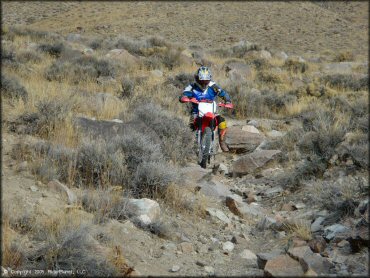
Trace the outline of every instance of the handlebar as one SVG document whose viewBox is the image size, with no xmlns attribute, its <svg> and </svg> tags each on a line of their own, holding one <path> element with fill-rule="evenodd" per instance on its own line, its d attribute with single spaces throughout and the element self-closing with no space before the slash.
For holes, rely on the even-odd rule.
<svg viewBox="0 0 370 278">
<path fill-rule="evenodd" d="M 191 102 L 197 104 L 201 103 L 199 102 L 213 103 L 213 101 L 207 100 L 201 100 L 199 101 L 195 98 L 182 97 L 181 100 L 181 102 Z M 223 107 L 231 109 L 233 108 L 233 104 L 231 103 L 218 103 L 219 108 L 220 107 Z"/>
</svg>

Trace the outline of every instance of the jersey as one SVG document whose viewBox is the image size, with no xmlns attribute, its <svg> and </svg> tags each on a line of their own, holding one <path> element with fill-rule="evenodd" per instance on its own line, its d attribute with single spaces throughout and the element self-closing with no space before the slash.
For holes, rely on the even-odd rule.
<svg viewBox="0 0 370 278">
<path fill-rule="evenodd" d="M 214 101 L 216 97 L 220 97 L 223 101 L 227 102 L 231 102 L 231 100 L 229 94 L 218 86 L 215 82 L 211 81 L 208 87 L 204 90 L 203 91 L 197 83 L 195 83 L 191 84 L 186 87 L 183 92 L 181 97 L 180 98 L 184 96 L 191 98 L 195 98 L 199 101 L 203 100 L 207 100 Z M 193 103 L 192 105 L 192 109 L 191 113 L 193 114 L 197 114 L 198 112 L 198 105 Z"/>
</svg>

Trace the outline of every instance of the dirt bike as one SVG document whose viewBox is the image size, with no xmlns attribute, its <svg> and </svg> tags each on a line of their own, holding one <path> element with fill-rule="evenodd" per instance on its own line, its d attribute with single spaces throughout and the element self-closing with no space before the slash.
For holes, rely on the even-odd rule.
<svg viewBox="0 0 370 278">
<path fill-rule="evenodd" d="M 234 107 L 230 102 L 229 104 L 221 103 L 217 104 L 215 101 L 203 100 L 199 101 L 194 98 L 182 97 L 181 100 L 183 102 L 190 102 L 198 104 L 198 114 L 194 121 L 194 125 L 196 132 L 198 163 L 202 168 L 206 168 L 207 163 L 210 164 L 211 155 L 216 156 L 218 149 L 218 141 L 215 142 L 215 136 L 217 129 L 218 125 L 217 118 L 217 107 L 223 107 L 231 109 Z"/>
</svg>

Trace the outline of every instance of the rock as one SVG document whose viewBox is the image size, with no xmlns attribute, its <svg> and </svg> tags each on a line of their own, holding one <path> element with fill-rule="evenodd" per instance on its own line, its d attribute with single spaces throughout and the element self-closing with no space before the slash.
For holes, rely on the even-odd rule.
<svg viewBox="0 0 370 278">
<path fill-rule="evenodd" d="M 30 190 L 33 192 L 37 192 L 38 190 L 39 189 L 35 186 L 30 186 Z"/>
<path fill-rule="evenodd" d="M 282 208 L 279 210 L 284 211 L 293 211 L 297 209 L 294 204 L 295 203 L 290 202 L 288 203 L 283 204 Z"/>
<path fill-rule="evenodd" d="M 334 266 L 327 259 L 323 257 L 316 253 L 313 253 L 309 247 L 307 246 L 303 246 L 301 247 L 297 247 L 291 248 L 288 250 L 288 254 L 299 261 L 304 271 L 305 272 L 311 269 L 320 275 L 325 274 L 330 274 L 330 269 Z"/>
<path fill-rule="evenodd" d="M 160 70 L 154 70 L 150 71 L 150 74 L 155 77 L 159 77 L 157 78 L 162 77 L 163 77 L 163 72 Z"/>
<path fill-rule="evenodd" d="M 76 204 L 77 202 L 77 198 L 75 194 L 65 185 L 61 183 L 57 180 L 53 180 L 48 183 L 48 187 L 58 192 L 63 194 L 68 199 L 68 203 L 69 205 Z"/>
<path fill-rule="evenodd" d="M 160 209 L 159 204 L 155 201 L 150 199 L 144 198 L 142 199 L 128 199 L 125 205 L 126 205 L 126 209 L 128 216 L 140 221 L 140 222 L 144 224 L 146 223 L 148 224 L 156 222 L 159 218 L 160 214 Z M 149 219 L 150 223 L 147 223 Z M 142 215 L 147 215 L 145 216 Z"/>
<path fill-rule="evenodd" d="M 304 275 L 304 276 L 311 277 L 317 277 L 318 275 L 314 270 L 310 269 L 307 269 L 309 270 L 305 272 Z"/>
<path fill-rule="evenodd" d="M 225 136 L 225 141 L 231 151 L 235 151 L 240 153 L 245 152 L 250 152 L 254 150 L 263 142 L 264 138 L 264 136 L 260 134 L 253 133 L 246 131 L 242 130 L 240 127 L 236 126 L 232 126 L 228 128 L 228 131 Z"/>
<path fill-rule="evenodd" d="M 234 244 L 232 242 L 228 241 L 226 242 L 224 242 L 222 246 L 222 248 L 224 251 L 229 253 L 229 252 L 233 251 L 234 247 Z"/>
<path fill-rule="evenodd" d="M 264 269 L 265 276 L 266 275 L 274 277 L 281 276 L 285 277 L 289 276 L 293 276 L 298 277 L 303 275 L 304 273 L 299 262 L 291 258 L 290 256 L 286 255 L 280 255 L 268 261 L 267 262 Z"/>
<path fill-rule="evenodd" d="M 348 241 L 350 245 L 352 252 L 356 252 L 360 251 L 362 247 L 367 247 L 370 245 L 369 234 L 369 227 L 368 223 L 365 219 L 361 219 L 360 223 L 359 223 L 355 226 L 351 232 L 350 236 L 346 238 Z"/>
<path fill-rule="evenodd" d="M 252 133 L 260 134 L 260 132 L 255 126 L 251 125 L 246 125 L 242 127 L 242 130 L 245 131 Z"/>
<path fill-rule="evenodd" d="M 244 203 L 243 202 L 240 196 L 233 194 L 234 195 L 227 196 L 226 199 L 226 205 L 230 210 L 231 212 L 240 217 L 244 218 L 260 216 L 263 216 L 263 212 L 257 208 L 255 206 Z"/>
<path fill-rule="evenodd" d="M 230 80 L 229 81 L 233 82 L 238 81 L 236 82 L 247 81 L 253 81 L 255 76 L 254 75 L 253 70 L 251 66 L 244 63 L 238 62 L 232 62 L 224 65 L 223 67 L 226 73 L 226 77 Z"/>
<path fill-rule="evenodd" d="M 151 127 L 147 125 L 143 122 L 139 120 L 135 120 L 125 123 L 124 124 L 110 121 L 99 121 L 82 117 L 75 117 L 74 120 L 74 125 L 83 133 L 94 138 L 101 138 L 109 141 L 113 138 L 117 136 L 122 136 L 125 134 L 130 133 L 134 131 L 139 131 L 144 133 L 149 136 L 153 143 L 157 144 L 161 144 L 161 140 L 155 131 Z"/>
<path fill-rule="evenodd" d="M 260 58 L 265 59 L 271 59 L 272 57 L 270 52 L 265 50 L 261 50 L 259 54 Z"/>
<path fill-rule="evenodd" d="M 90 48 L 84 48 L 82 52 L 84 55 L 92 55 L 94 52 L 94 50 Z"/>
<path fill-rule="evenodd" d="M 216 180 L 212 181 L 205 181 L 201 182 L 200 187 L 200 192 L 203 194 L 207 196 L 214 197 L 221 200 L 225 200 L 226 196 L 232 194 L 228 187 L 222 183 Z"/>
<path fill-rule="evenodd" d="M 193 252 L 193 245 L 191 243 L 187 242 L 183 242 L 181 243 L 180 244 L 180 250 L 184 253 L 189 253 Z"/>
<path fill-rule="evenodd" d="M 268 132 L 267 131 L 267 136 L 270 137 L 275 138 L 284 136 L 284 133 L 281 132 L 276 130 L 272 130 Z"/>
<path fill-rule="evenodd" d="M 28 167 L 28 162 L 26 161 L 24 161 L 22 162 L 18 164 L 17 163 L 16 170 L 20 172 L 23 171 L 27 171 Z"/>
<path fill-rule="evenodd" d="M 263 231 L 271 227 L 275 224 L 276 224 L 276 220 L 273 218 L 266 216 L 260 220 L 257 225 L 258 226 L 256 226 L 259 231 Z"/>
<path fill-rule="evenodd" d="M 214 268 L 211 266 L 205 266 L 204 268 L 205 272 L 211 275 L 214 275 Z"/>
<path fill-rule="evenodd" d="M 262 192 L 261 194 L 266 197 L 270 198 L 283 192 L 285 190 L 280 186 L 275 186 L 277 187 L 270 188 Z"/>
<path fill-rule="evenodd" d="M 297 247 L 306 246 L 307 244 L 307 242 L 303 240 L 297 238 L 293 238 L 292 243 L 292 247 Z"/>
<path fill-rule="evenodd" d="M 230 223 L 231 222 L 229 218 L 221 211 L 217 209 L 213 208 L 207 208 L 206 211 L 208 214 L 214 217 L 215 217 L 223 222 L 228 223 Z"/>
<path fill-rule="evenodd" d="M 233 236 L 231 240 L 232 243 L 240 245 L 247 245 L 250 240 L 248 237 L 240 236 L 236 235 L 238 236 Z"/>
<path fill-rule="evenodd" d="M 236 176 L 245 175 L 249 173 L 253 173 L 256 170 L 264 166 L 269 162 L 277 157 L 281 152 L 280 150 L 260 150 L 256 151 L 252 152 L 254 153 L 247 154 L 241 157 L 233 163 L 232 168 L 233 175 Z"/>
<path fill-rule="evenodd" d="M 110 50 L 105 56 L 108 58 L 114 59 L 115 61 L 119 60 L 117 61 L 123 62 L 127 64 L 137 64 L 139 61 L 139 59 L 128 52 L 127 50 L 123 49 L 112 49 L 114 50 Z"/>
<path fill-rule="evenodd" d="M 81 35 L 79 34 L 75 34 L 71 33 L 67 35 L 66 40 L 70 42 L 74 42 L 82 40 L 81 39 Z"/>
<path fill-rule="evenodd" d="M 186 176 L 186 181 L 188 181 L 192 184 L 201 182 L 202 181 L 208 176 L 210 175 L 210 170 L 209 170 L 199 167 L 199 165 L 193 165 L 195 166 L 190 165 L 192 166 L 188 166 L 181 169 L 181 173 L 185 178 Z"/>
<path fill-rule="evenodd" d="M 171 269 L 170 271 L 173 272 L 178 272 L 180 270 L 180 266 L 176 265 L 174 265 Z"/>
<path fill-rule="evenodd" d="M 258 266 L 260 269 L 264 269 L 267 262 L 268 261 L 274 259 L 274 258 L 280 256 L 282 252 L 279 250 L 275 250 L 267 253 L 259 253 L 255 256 L 257 256 L 257 262 Z"/>
<path fill-rule="evenodd" d="M 222 163 L 219 164 L 218 172 L 225 175 L 228 175 L 229 173 L 228 167 L 224 164 Z"/>
<path fill-rule="evenodd" d="M 325 239 L 320 236 L 317 237 L 313 239 L 308 242 L 309 246 L 313 252 L 318 253 L 322 253 L 325 249 L 327 245 Z"/>
<path fill-rule="evenodd" d="M 253 194 L 255 193 L 249 192 L 247 196 L 246 202 L 249 204 L 253 202 L 256 202 L 257 201 L 257 197 Z"/>
<path fill-rule="evenodd" d="M 314 222 L 311 225 L 311 231 L 313 232 L 317 232 L 321 230 L 323 228 L 322 223 L 323 223 L 325 219 L 326 218 L 321 216 L 317 218 L 316 218 Z"/>
<path fill-rule="evenodd" d="M 280 52 L 274 55 L 276 56 L 276 57 L 280 59 L 285 61 L 286 60 L 287 60 L 289 56 L 284 52 Z"/>
<path fill-rule="evenodd" d="M 244 259 L 246 264 L 249 266 L 253 266 L 257 267 L 257 258 L 256 254 L 255 254 L 251 251 L 247 249 L 245 249 L 239 254 L 240 256 L 240 257 Z"/>
<path fill-rule="evenodd" d="M 324 238 L 331 240 L 338 236 L 340 234 L 346 233 L 350 231 L 350 229 L 340 224 L 335 224 L 325 228 L 324 231 Z"/>
</svg>

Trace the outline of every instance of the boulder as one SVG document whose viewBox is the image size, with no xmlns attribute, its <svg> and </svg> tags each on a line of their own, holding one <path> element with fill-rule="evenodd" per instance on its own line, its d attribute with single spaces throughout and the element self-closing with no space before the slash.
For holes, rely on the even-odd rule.
<svg viewBox="0 0 370 278">
<path fill-rule="evenodd" d="M 128 52 L 127 50 L 123 49 L 112 49 L 114 50 L 110 50 L 105 56 L 108 58 L 114 59 L 114 60 L 130 64 L 135 64 L 139 62 L 139 59 Z"/>
<path fill-rule="evenodd" d="M 271 260 L 276 257 L 277 257 L 283 253 L 279 250 L 273 250 L 275 251 L 259 253 L 255 256 L 257 256 L 257 262 L 258 266 L 260 269 L 264 269 L 265 265 L 266 265 L 267 261 Z"/>
<path fill-rule="evenodd" d="M 253 70 L 251 66 L 241 62 L 232 62 L 224 65 L 224 69 L 226 73 L 226 77 L 232 82 L 238 82 L 253 81 L 254 77 L 254 75 Z"/>
<path fill-rule="evenodd" d="M 194 248 L 193 250 L 193 245 L 189 242 L 183 242 L 179 244 L 179 246 L 180 250 L 184 253 L 189 253 L 193 252 Z"/>
<path fill-rule="evenodd" d="M 65 196 L 63 197 L 67 197 L 69 206 L 70 205 L 78 203 L 77 202 L 77 198 L 76 196 L 68 187 L 57 180 L 53 180 L 48 183 L 48 187 L 61 193 Z"/>
<path fill-rule="evenodd" d="M 231 222 L 229 218 L 221 211 L 217 209 L 213 208 L 207 208 L 206 211 L 209 215 L 218 219 L 222 221 L 222 222 L 229 223 Z"/>
<path fill-rule="evenodd" d="M 147 225 L 155 222 L 159 219 L 160 215 L 160 208 L 159 204 L 155 201 L 150 199 L 144 198 L 142 199 L 130 199 L 126 200 L 125 207 L 126 210 L 129 217 L 131 217 L 135 220 L 139 221 L 139 223 Z"/>
<path fill-rule="evenodd" d="M 233 175 L 236 176 L 246 175 L 247 174 L 252 173 L 256 170 L 264 166 L 269 162 L 277 157 L 281 152 L 280 150 L 257 150 L 252 153 L 248 154 L 247 154 L 241 157 L 233 163 L 232 168 Z"/>
<path fill-rule="evenodd" d="M 259 131 L 255 126 L 251 125 L 246 125 L 242 127 L 242 130 L 245 131 L 252 133 L 260 134 L 258 133 L 260 133 Z"/>
<path fill-rule="evenodd" d="M 251 251 L 252 250 L 244 249 L 239 255 L 248 266 L 252 266 L 257 267 L 257 258 L 256 254 Z"/>
<path fill-rule="evenodd" d="M 228 187 L 222 183 L 221 183 L 216 180 L 212 181 L 205 181 L 201 182 L 199 186 L 200 188 L 200 192 L 207 196 L 212 197 L 214 197 L 220 200 L 225 200 L 225 199 L 228 195 L 232 194 Z"/>
<path fill-rule="evenodd" d="M 312 232 L 316 232 L 320 231 L 323 227 L 322 223 L 323 223 L 325 219 L 326 218 L 321 216 L 317 218 L 316 218 L 314 222 L 311 225 L 311 230 Z"/>
<path fill-rule="evenodd" d="M 106 140 L 110 140 L 117 136 L 122 136 L 125 134 L 129 134 L 133 132 L 138 131 L 145 134 L 150 137 L 154 144 L 160 144 L 162 142 L 157 134 L 151 127 L 147 125 L 143 122 L 139 120 L 135 120 L 125 123 L 119 123 L 112 121 L 99 121 L 83 117 L 75 117 L 74 120 L 74 124 L 81 132 L 93 137 L 94 138 L 101 138 Z"/>
<path fill-rule="evenodd" d="M 338 236 L 342 234 L 345 234 L 349 232 L 350 230 L 350 229 L 340 224 L 335 224 L 325 228 L 324 231 L 324 238 L 328 240 L 331 240 Z"/>
<path fill-rule="evenodd" d="M 265 50 L 261 50 L 259 53 L 260 58 L 265 59 L 271 59 L 272 57 L 270 52 Z"/>
<path fill-rule="evenodd" d="M 247 131 L 241 130 L 243 129 L 239 126 L 233 126 L 229 127 L 227 132 L 225 136 L 225 139 L 226 143 L 231 151 L 235 151 L 239 153 L 247 152 L 251 152 L 257 148 L 263 141 L 264 140 L 264 136 L 260 134 L 252 133 Z"/>
<path fill-rule="evenodd" d="M 291 248 L 288 250 L 288 254 L 293 258 L 299 261 L 304 271 L 306 272 L 310 269 L 311 269 L 319 275 L 328 274 L 330 273 L 330 270 L 333 266 L 334 265 L 325 258 L 316 253 L 313 253 L 309 246 L 301 246 L 301 247 L 297 247 Z"/>
<path fill-rule="evenodd" d="M 327 244 L 324 238 L 320 236 L 318 236 L 313 239 L 312 239 L 308 242 L 309 246 L 313 252 L 317 253 L 321 253 L 324 252 L 325 248 L 326 248 Z"/>
<path fill-rule="evenodd" d="M 254 217 L 258 216 L 262 218 L 263 214 L 262 208 L 260 208 L 251 204 L 248 204 L 243 202 L 241 197 L 235 194 L 226 197 L 226 205 L 230 210 L 233 213 L 238 216 L 243 218 Z"/>
<path fill-rule="evenodd" d="M 232 242 L 228 241 L 226 242 L 224 242 L 222 246 L 223 251 L 227 252 L 228 253 L 234 250 L 234 244 Z"/>
<path fill-rule="evenodd" d="M 266 276 L 270 276 L 275 277 L 281 276 L 285 277 L 290 276 L 298 277 L 303 276 L 304 273 L 301 266 L 299 262 L 293 259 L 288 255 L 280 255 L 270 260 L 268 260 L 264 268 L 264 272 Z"/>
</svg>

